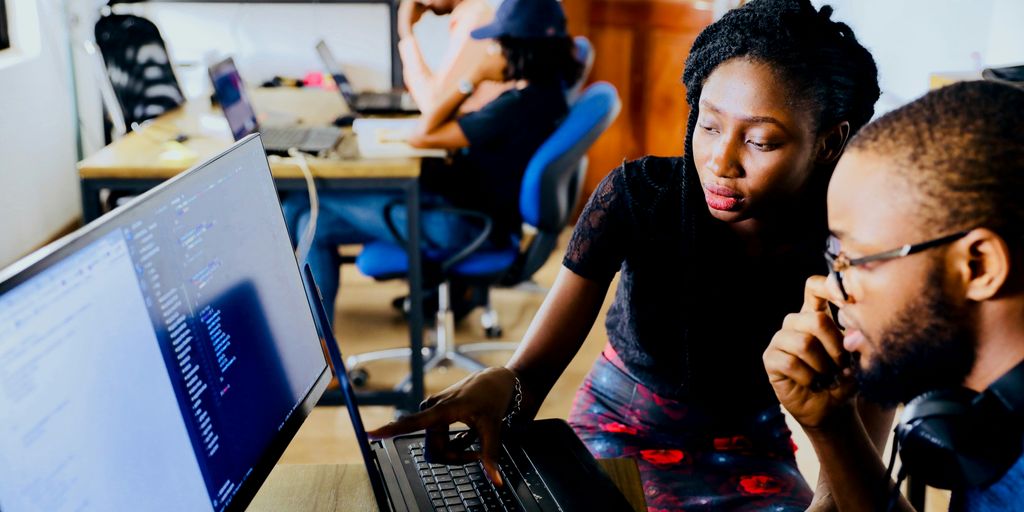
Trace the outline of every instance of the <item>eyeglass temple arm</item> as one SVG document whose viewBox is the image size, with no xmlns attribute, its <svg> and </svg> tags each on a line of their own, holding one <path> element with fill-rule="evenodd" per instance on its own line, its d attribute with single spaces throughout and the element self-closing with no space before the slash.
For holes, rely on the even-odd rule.
<svg viewBox="0 0 1024 512">
<path fill-rule="evenodd" d="M 963 237 L 971 230 L 966 230 L 929 241 L 917 244 L 908 244 L 893 250 L 859 258 L 849 260 L 849 266 L 856 266 L 875 261 L 899 258 L 945 244 Z"/>
</svg>

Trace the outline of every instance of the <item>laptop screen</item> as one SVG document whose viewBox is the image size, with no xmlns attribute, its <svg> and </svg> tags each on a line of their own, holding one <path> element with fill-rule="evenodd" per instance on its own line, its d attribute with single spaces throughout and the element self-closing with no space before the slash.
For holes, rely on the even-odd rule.
<svg viewBox="0 0 1024 512">
<path fill-rule="evenodd" d="M 257 117 L 254 109 L 246 94 L 244 84 L 232 58 L 228 58 L 208 68 L 214 88 L 214 93 L 223 110 L 233 136 L 236 141 L 258 131 Z"/>
<path fill-rule="evenodd" d="M 0 509 L 5 512 L 111 510 L 243 510 L 325 388 L 330 377 L 260 139 L 253 136 L 211 161 L 164 184 L 83 229 L 0 272 Z"/>
<path fill-rule="evenodd" d="M 321 40 L 316 46 L 317 51 L 326 70 L 332 76 L 347 104 L 353 109 L 356 102 L 356 93 L 351 84 L 341 69 L 333 54 L 327 46 L 325 42 Z"/>
<path fill-rule="evenodd" d="M 323 337 L 341 392 L 352 422 L 357 443 L 366 467 L 371 485 L 380 505 L 388 500 L 380 472 L 375 462 L 370 447 L 370 441 L 362 420 L 358 407 L 358 401 L 351 382 L 349 378 L 341 352 L 333 333 L 333 329 L 318 288 L 315 283 L 311 267 L 307 263 L 303 268 L 303 276 L 309 302 L 315 305 L 313 309 L 319 330 Z M 387 508 L 382 505 L 381 509 Z"/>
</svg>

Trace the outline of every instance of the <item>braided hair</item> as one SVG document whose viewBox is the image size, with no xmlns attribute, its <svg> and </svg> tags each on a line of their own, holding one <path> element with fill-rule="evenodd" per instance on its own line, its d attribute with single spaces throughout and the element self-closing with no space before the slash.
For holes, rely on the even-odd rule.
<svg viewBox="0 0 1024 512">
<path fill-rule="evenodd" d="M 871 54 L 857 41 L 851 28 L 846 24 L 831 20 L 832 8 L 824 5 L 819 11 L 807 0 L 754 0 L 742 7 L 728 12 L 718 21 L 705 28 L 696 39 L 686 60 L 683 82 L 687 89 L 686 98 L 690 109 L 684 147 L 687 172 L 692 176 L 696 170 L 692 154 L 692 138 L 699 111 L 698 104 L 705 81 L 719 65 L 733 58 L 746 58 L 769 65 L 793 88 L 793 98 L 799 98 L 813 110 L 816 131 L 828 129 L 842 121 L 850 122 L 850 136 L 871 119 L 880 92 L 877 82 L 877 69 Z"/>
<path fill-rule="evenodd" d="M 517 80 L 524 79 L 533 83 L 550 82 L 570 85 L 576 82 L 582 74 L 583 65 L 575 56 L 575 43 L 571 37 L 526 38 L 500 37 L 499 41 L 507 63 L 504 73 L 505 80 Z"/>
</svg>

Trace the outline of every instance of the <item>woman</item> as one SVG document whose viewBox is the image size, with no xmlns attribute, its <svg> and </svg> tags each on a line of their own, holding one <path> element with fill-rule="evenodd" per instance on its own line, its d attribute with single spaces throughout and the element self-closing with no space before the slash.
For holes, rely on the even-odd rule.
<svg viewBox="0 0 1024 512">
<path fill-rule="evenodd" d="M 566 30 L 564 13 L 556 0 L 506 0 L 497 11 L 494 22 L 471 32 L 474 38 L 492 40 L 492 52 L 462 79 L 457 89 L 447 91 L 434 109 L 426 112 L 408 142 L 415 147 L 448 149 L 454 152 L 450 166 L 425 160 L 421 178 L 422 236 L 435 250 L 456 252 L 467 245 L 479 234 L 479 220 L 452 214 L 443 208 L 453 207 L 486 213 L 493 221 L 490 239 L 503 245 L 520 230 L 519 201 L 520 184 L 529 159 L 568 113 L 564 89 L 576 81 L 583 66 L 574 58 L 574 45 Z M 307 257 L 324 297 L 326 310 L 333 311 L 338 288 L 340 259 L 337 245 L 383 239 L 396 241 L 384 216 L 388 203 L 402 203 L 403 192 L 353 191 L 322 193 L 315 240 Z M 477 111 L 459 116 L 459 108 L 482 82 L 509 82 L 511 88 Z M 304 232 L 309 216 L 309 203 L 305 195 L 295 195 L 286 200 L 283 208 L 294 238 Z M 406 228 L 405 205 L 394 209 L 390 219 L 404 238 Z"/>
<path fill-rule="evenodd" d="M 874 62 L 846 25 L 830 20 L 831 7 L 818 11 L 806 0 L 754 0 L 706 28 L 694 42 L 683 77 L 690 109 L 684 157 L 646 157 L 617 168 L 599 185 L 578 222 L 557 280 L 508 367 L 479 372 L 424 402 L 425 410 L 371 433 L 382 437 L 415 428 L 427 428 L 434 457 L 464 458 L 444 434 L 450 421 L 464 421 L 480 433 L 484 464 L 491 478 L 501 480 L 492 461 L 500 422 L 510 413 L 514 421 L 530 418 L 586 338 L 614 274 L 620 272 L 619 288 L 607 316 L 608 346 L 579 391 L 568 421 L 597 457 L 631 457 L 637 460 L 650 510 L 805 510 L 813 494 L 796 467 L 790 434 L 762 366 L 761 355 L 787 312 L 800 305 L 805 278 L 822 270 L 821 248 L 826 236 L 825 191 L 831 171 L 849 136 L 869 120 L 879 93 Z"/>
</svg>

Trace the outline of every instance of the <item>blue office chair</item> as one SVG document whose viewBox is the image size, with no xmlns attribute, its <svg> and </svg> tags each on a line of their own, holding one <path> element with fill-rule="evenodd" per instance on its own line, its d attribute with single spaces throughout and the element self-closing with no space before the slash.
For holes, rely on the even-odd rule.
<svg viewBox="0 0 1024 512">
<path fill-rule="evenodd" d="M 575 36 L 574 40 L 576 52 L 574 56 L 584 65 L 581 74 L 577 81 L 568 88 L 566 92 L 567 104 L 572 105 L 577 101 L 593 67 L 595 57 L 592 45 L 588 38 L 584 36 Z"/>
<path fill-rule="evenodd" d="M 481 248 L 490 234 L 490 219 L 481 214 L 482 232 L 471 244 L 454 254 L 425 250 L 423 260 L 433 266 L 440 277 L 435 346 L 424 347 L 424 372 L 442 365 L 452 364 L 470 370 L 480 370 L 486 366 L 466 354 L 497 350 L 514 350 L 518 342 L 482 342 L 456 346 L 453 342 L 454 316 L 450 308 L 449 281 L 453 279 L 486 287 L 497 285 L 513 285 L 528 280 L 548 259 L 579 198 L 586 169 L 586 152 L 617 116 L 621 106 L 616 89 L 610 83 L 600 82 L 589 86 L 571 107 L 568 116 L 537 151 L 527 166 L 521 186 L 520 211 L 526 229 L 524 239 L 511 239 L 506 246 Z M 356 266 L 364 274 L 379 281 L 406 276 L 409 266 L 405 248 L 401 244 L 380 241 L 367 244 L 356 259 Z M 402 348 L 354 355 L 347 359 L 348 367 L 358 381 L 365 382 L 368 373 L 360 366 L 371 361 L 410 358 L 411 348 Z M 396 387 L 403 390 L 410 382 L 408 377 Z M 487 311 L 497 321 L 488 301 Z"/>
</svg>

